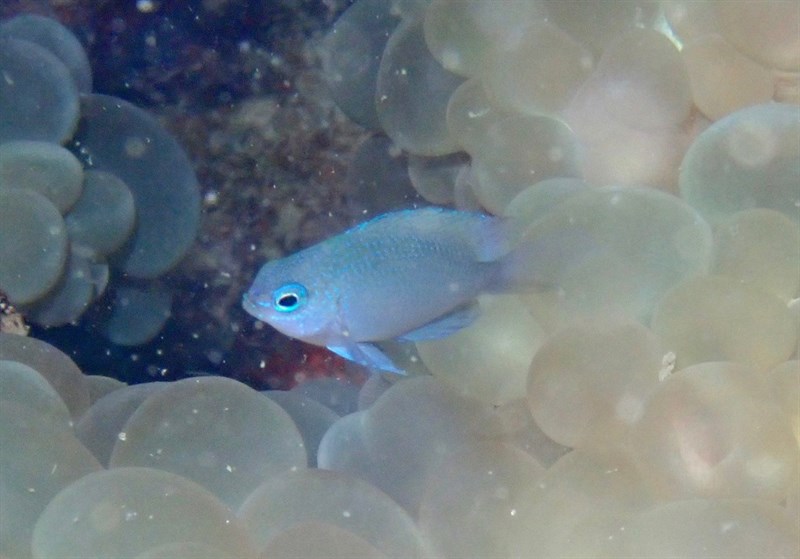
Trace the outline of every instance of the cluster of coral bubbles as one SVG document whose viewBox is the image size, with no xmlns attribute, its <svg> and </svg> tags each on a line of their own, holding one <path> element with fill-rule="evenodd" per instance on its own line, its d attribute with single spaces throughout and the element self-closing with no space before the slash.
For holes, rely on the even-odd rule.
<svg viewBox="0 0 800 559">
<path fill-rule="evenodd" d="M 553 287 L 534 293 L 483 296 L 477 323 L 446 339 L 418 343 L 406 369 L 428 372 L 400 378 L 375 374 L 361 387 L 316 380 L 286 392 L 260 393 L 229 379 L 208 377 L 133 386 L 82 374 L 64 353 L 37 340 L 0 333 L 0 556 L 7 558 L 116 557 L 325 558 L 800 557 L 800 362 L 798 358 L 800 298 L 800 8 L 796 2 L 581 2 L 522 0 L 356 0 L 322 42 L 325 77 L 340 108 L 360 124 L 388 137 L 395 149 L 408 153 L 411 181 L 426 200 L 513 217 L 528 224 L 526 234 L 548 236 L 579 225 L 600 248 L 564 272 Z M 89 95 L 82 113 L 97 119 L 115 109 Z M 0 173 L 0 197 L 37 200 L 43 196 L 3 190 Z M 8 43 L 0 42 L 0 65 L 10 65 Z"/>
</svg>

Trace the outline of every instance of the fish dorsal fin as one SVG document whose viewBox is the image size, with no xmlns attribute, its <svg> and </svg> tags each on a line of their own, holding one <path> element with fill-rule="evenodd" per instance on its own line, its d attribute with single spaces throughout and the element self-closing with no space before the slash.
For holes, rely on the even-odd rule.
<svg viewBox="0 0 800 559">
<path fill-rule="evenodd" d="M 414 342 L 418 341 L 438 339 L 446 337 L 456 332 L 473 323 L 479 315 L 480 311 L 477 303 L 473 302 L 466 305 L 462 305 L 449 313 L 401 336 L 398 339 L 402 341 L 409 341 Z"/>
</svg>

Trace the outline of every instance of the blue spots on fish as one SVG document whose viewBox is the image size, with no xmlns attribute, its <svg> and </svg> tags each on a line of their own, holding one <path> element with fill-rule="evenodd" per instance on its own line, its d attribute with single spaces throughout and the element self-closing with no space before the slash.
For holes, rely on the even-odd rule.
<svg viewBox="0 0 800 559">
<path fill-rule="evenodd" d="M 538 267 L 527 263 L 520 267 L 520 257 L 529 260 L 536 257 L 536 246 L 517 247 L 518 225 L 505 219 L 476 213 L 434 208 L 425 208 L 384 214 L 295 254 L 264 264 L 243 299 L 244 310 L 288 336 L 328 348 L 339 355 L 370 368 L 401 373 L 401 369 L 377 346 L 387 340 L 416 341 L 445 337 L 471 324 L 479 316 L 475 299 L 480 293 L 505 291 L 533 283 Z"/>
</svg>

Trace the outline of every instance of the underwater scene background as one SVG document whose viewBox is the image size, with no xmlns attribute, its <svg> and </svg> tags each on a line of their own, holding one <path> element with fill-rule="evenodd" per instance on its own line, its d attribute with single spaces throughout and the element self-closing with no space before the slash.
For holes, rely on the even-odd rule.
<svg viewBox="0 0 800 559">
<path fill-rule="evenodd" d="M 348 0 L 6 0 L 0 4 L 0 558 L 453 557 L 800 557 L 800 5 L 796 1 Z M 327 304 L 291 312 L 324 291 Z"/>
</svg>

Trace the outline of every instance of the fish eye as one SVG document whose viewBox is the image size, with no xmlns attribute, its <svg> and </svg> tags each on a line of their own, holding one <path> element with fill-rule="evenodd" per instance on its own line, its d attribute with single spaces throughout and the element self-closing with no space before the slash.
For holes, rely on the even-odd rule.
<svg viewBox="0 0 800 559">
<path fill-rule="evenodd" d="M 273 308 L 280 312 L 291 312 L 297 309 L 304 304 L 307 298 L 307 290 L 303 285 L 295 283 L 291 283 L 283 286 L 276 290 L 273 294 Z"/>
</svg>

